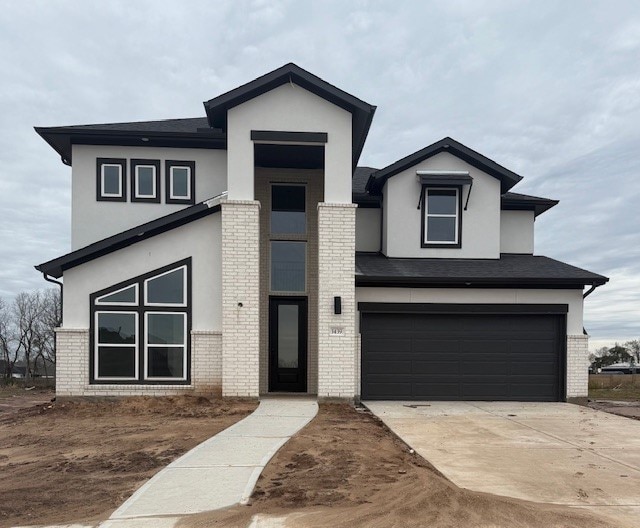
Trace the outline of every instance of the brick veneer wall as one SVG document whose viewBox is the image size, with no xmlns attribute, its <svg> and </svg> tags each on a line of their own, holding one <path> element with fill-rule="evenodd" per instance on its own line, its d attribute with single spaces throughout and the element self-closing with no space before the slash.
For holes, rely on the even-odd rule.
<svg viewBox="0 0 640 528">
<path fill-rule="evenodd" d="M 567 366 L 566 395 L 567 399 L 576 398 L 584 398 L 588 396 L 588 369 L 589 365 L 588 352 L 588 335 L 567 335 Z"/>
<path fill-rule="evenodd" d="M 192 362 L 191 377 L 195 392 L 201 394 L 211 394 L 219 396 L 222 394 L 222 333 L 218 331 L 192 331 L 191 340 L 192 346 L 191 350 L 192 358 Z"/>
<path fill-rule="evenodd" d="M 82 329 L 56 328 L 56 396 L 82 396 L 89 380 L 89 329 Z"/>
<path fill-rule="evenodd" d="M 356 393 L 355 381 L 356 377 L 355 338 L 355 219 L 356 204 L 341 204 L 319 203 L 318 208 L 318 258 L 319 274 L 318 297 L 318 323 L 319 329 L 318 352 L 318 397 L 323 398 L 344 398 L 353 399 Z M 342 314 L 334 315 L 334 296 L 340 296 L 342 300 Z M 343 327 L 344 335 L 336 337 L 330 335 L 331 327 Z"/>
<path fill-rule="evenodd" d="M 228 201 L 222 202 L 222 377 L 222 396 L 259 397 L 259 336 L 260 320 L 259 297 L 259 216 L 260 204 L 256 201 Z"/>
</svg>

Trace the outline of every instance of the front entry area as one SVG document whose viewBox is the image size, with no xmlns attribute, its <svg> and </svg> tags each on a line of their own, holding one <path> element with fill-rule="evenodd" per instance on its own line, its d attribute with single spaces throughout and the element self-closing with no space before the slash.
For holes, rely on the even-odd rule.
<svg viewBox="0 0 640 528">
<path fill-rule="evenodd" d="M 307 392 L 307 298 L 279 297 L 270 298 L 269 315 L 270 326 L 269 337 L 269 392 Z"/>
</svg>

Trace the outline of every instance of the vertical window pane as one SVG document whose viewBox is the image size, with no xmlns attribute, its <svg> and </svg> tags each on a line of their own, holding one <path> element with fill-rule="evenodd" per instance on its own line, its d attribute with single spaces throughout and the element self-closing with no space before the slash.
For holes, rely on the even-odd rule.
<svg viewBox="0 0 640 528">
<path fill-rule="evenodd" d="M 174 198 L 189 198 L 189 184 L 190 172 L 188 167 L 171 167 L 171 196 Z"/>
<path fill-rule="evenodd" d="M 155 167 L 149 166 L 138 166 L 136 169 L 136 192 L 137 196 L 155 196 Z"/>
<path fill-rule="evenodd" d="M 184 347 L 148 347 L 148 377 L 173 378 L 183 378 L 184 374 L 183 363 L 185 350 Z"/>
<path fill-rule="evenodd" d="M 135 314 L 128 313 L 108 312 L 103 312 L 98 314 L 98 342 L 101 344 L 135 344 L 136 340 L 136 319 Z"/>
<path fill-rule="evenodd" d="M 455 190 L 428 190 L 428 206 L 427 210 L 428 214 L 448 214 L 455 215 L 457 207 L 457 196 Z"/>
<path fill-rule="evenodd" d="M 299 305 L 279 304 L 278 307 L 278 367 L 283 368 L 298 368 L 299 339 L 298 316 Z"/>
<path fill-rule="evenodd" d="M 271 291 L 304 292 L 305 288 L 306 252 L 306 242 L 272 241 L 271 246 Z"/>
<path fill-rule="evenodd" d="M 116 195 L 120 196 L 122 194 L 121 187 L 121 167 L 116 165 L 102 165 L 102 180 L 103 187 L 102 192 L 106 195 Z"/>
<path fill-rule="evenodd" d="M 180 268 L 155 278 L 149 279 L 145 281 L 146 293 L 146 299 L 147 303 L 158 304 L 185 304 L 184 278 L 185 268 Z"/>
<path fill-rule="evenodd" d="M 455 228 L 456 229 L 456 217 L 429 217 L 427 223 L 427 240 L 430 242 L 455 242 L 456 238 Z"/>
<path fill-rule="evenodd" d="M 186 314 L 172 314 L 150 313 L 147 316 L 147 335 L 149 344 L 185 344 L 184 329 Z"/>
<path fill-rule="evenodd" d="M 134 347 L 117 347 L 99 346 L 97 359 L 98 363 L 97 375 L 101 378 L 116 378 L 120 377 L 125 378 L 131 378 L 135 377 L 135 355 L 136 351 Z"/>
<path fill-rule="evenodd" d="M 272 185 L 272 192 L 271 232 L 275 234 L 283 234 L 287 233 L 304 234 L 306 231 L 306 216 L 305 187 L 300 185 Z"/>
</svg>

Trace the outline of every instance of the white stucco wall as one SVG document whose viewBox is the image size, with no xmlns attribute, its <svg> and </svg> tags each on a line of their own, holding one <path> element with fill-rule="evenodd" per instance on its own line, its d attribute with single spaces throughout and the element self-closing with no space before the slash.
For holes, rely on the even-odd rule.
<svg viewBox="0 0 640 528">
<path fill-rule="evenodd" d="M 356 251 L 371 252 L 375 252 L 380 251 L 381 241 L 381 209 L 377 208 L 363 208 L 359 207 L 356 211 Z"/>
<path fill-rule="evenodd" d="M 327 132 L 329 141 L 325 144 L 325 201 L 329 203 L 351 203 L 352 149 L 352 117 L 349 112 L 294 84 L 285 84 L 233 108 L 228 111 L 228 150 L 229 200 L 254 200 L 254 144 L 250 136 L 252 130 L 290 131 L 297 132 Z"/>
<path fill-rule="evenodd" d="M 501 253 L 533 254 L 534 250 L 534 211 L 517 211 L 501 210 L 500 227 L 500 249 Z"/>
<path fill-rule="evenodd" d="M 566 304 L 570 307 L 567 316 L 567 335 L 582 335 L 583 329 L 583 303 L 582 290 L 568 290 L 540 289 L 536 290 L 516 289 L 483 289 L 409 288 L 383 288 L 361 287 L 356 289 L 356 302 L 431 303 L 475 304 L 473 303 L 492 304 Z"/>
<path fill-rule="evenodd" d="M 383 252 L 390 257 L 427 258 L 499 258 L 500 248 L 500 181 L 446 152 L 442 152 L 390 178 L 383 189 L 385 214 L 384 225 L 385 234 Z M 417 209 L 421 190 L 421 186 L 416 177 L 417 170 L 445 170 L 468 171 L 473 179 L 473 186 L 467 210 L 462 212 L 462 229 L 461 248 L 421 248 L 421 211 Z M 463 187 L 462 206 L 464 207 L 469 187 Z"/>
<path fill-rule="evenodd" d="M 73 159 L 72 174 L 72 250 L 78 249 L 99 240 L 189 206 L 176 204 L 165 204 L 165 160 L 176 160 L 195 161 L 196 169 L 195 200 L 197 202 L 211 198 L 225 191 L 227 186 L 226 177 L 226 151 L 209 149 L 189 149 L 149 147 L 74 145 L 72 152 Z M 113 158 L 123 158 L 127 160 L 126 193 L 129 199 L 125 202 L 105 202 L 96 200 L 96 161 L 98 157 Z M 134 158 L 161 160 L 160 181 L 161 204 L 151 203 L 130 202 L 131 178 L 130 161 Z"/>
<path fill-rule="evenodd" d="M 221 311 L 221 214 L 218 212 L 201 219 L 68 270 L 64 274 L 64 286 L 63 327 L 75 329 L 89 328 L 90 309 L 89 302 L 90 294 L 118 283 L 135 277 L 188 257 L 192 257 L 192 330 L 197 331 L 222 330 Z"/>
</svg>

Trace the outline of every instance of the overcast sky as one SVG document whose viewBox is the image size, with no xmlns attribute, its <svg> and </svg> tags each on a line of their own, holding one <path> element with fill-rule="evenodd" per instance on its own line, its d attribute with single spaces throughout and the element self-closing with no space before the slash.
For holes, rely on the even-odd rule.
<svg viewBox="0 0 640 528">
<path fill-rule="evenodd" d="M 70 170 L 31 127 L 204 116 L 202 102 L 291 61 L 379 108 L 359 164 L 381 167 L 448 135 L 526 177 L 514 190 L 561 200 L 560 205 L 540 217 L 536 224 L 536 252 L 609 276 L 612 281 L 587 298 L 584 320 L 594 347 L 640 337 L 640 11 L 639 1 L 514 1 L 449 0 L 437 2 L 325 1 L 126 1 L 0 0 L 0 297 L 47 286 L 32 266 L 70 251 Z"/>
</svg>

